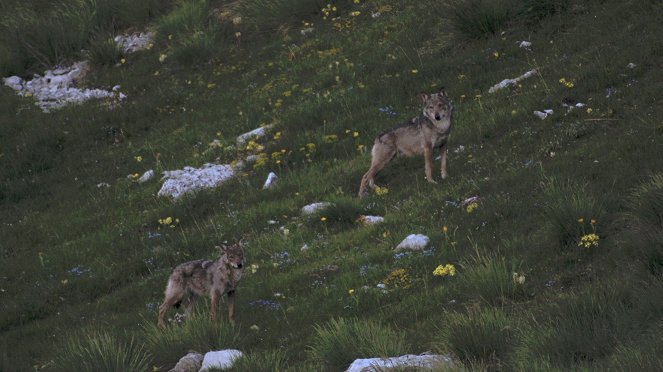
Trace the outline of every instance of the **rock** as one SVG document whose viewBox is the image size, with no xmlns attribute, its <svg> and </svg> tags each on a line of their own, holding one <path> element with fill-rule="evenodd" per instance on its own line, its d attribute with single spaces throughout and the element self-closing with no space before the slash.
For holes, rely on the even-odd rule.
<svg viewBox="0 0 663 372">
<path fill-rule="evenodd" d="M 186 194 L 194 192 L 203 189 L 208 189 L 217 187 L 235 176 L 235 173 L 230 165 L 220 165 L 207 163 L 200 168 L 186 167 L 182 170 L 165 171 L 162 178 L 165 182 L 158 193 L 158 196 L 167 196 L 177 200 Z"/>
<path fill-rule="evenodd" d="M 430 241 L 430 238 L 424 235 L 420 234 L 410 234 L 396 247 L 396 251 L 404 250 L 406 249 L 413 250 L 417 251 L 422 250 L 427 246 Z"/>
<path fill-rule="evenodd" d="M 123 52 L 127 53 L 131 53 L 149 48 L 154 36 L 154 33 L 150 32 L 141 33 L 135 33 L 128 35 L 119 35 L 114 38 L 115 43 L 121 48 Z"/>
<path fill-rule="evenodd" d="M 519 42 L 519 47 L 525 49 L 529 51 L 531 50 L 532 43 L 528 41 L 524 41 L 524 40 Z"/>
<path fill-rule="evenodd" d="M 142 184 L 149 181 L 150 180 L 155 176 L 155 174 L 154 170 L 151 169 L 147 171 L 136 181 L 140 184 Z"/>
<path fill-rule="evenodd" d="M 630 62 L 627 66 L 627 68 L 632 69 L 633 69 L 638 66 L 632 62 Z"/>
<path fill-rule="evenodd" d="M 301 210 L 302 214 L 305 215 L 309 215 L 325 209 L 332 205 L 328 202 L 317 202 L 304 206 Z"/>
<path fill-rule="evenodd" d="M 275 186 L 278 179 L 278 177 L 274 172 L 270 172 L 263 186 L 263 189 L 270 189 L 274 187 Z"/>
<path fill-rule="evenodd" d="M 346 372 L 375 372 L 382 371 L 386 369 L 411 367 L 419 369 L 441 370 L 445 367 L 449 367 L 453 364 L 449 357 L 441 355 L 413 355 L 409 354 L 398 357 L 386 358 L 379 358 L 357 359 L 349 367 Z"/>
<path fill-rule="evenodd" d="M 215 368 L 230 368 L 234 364 L 235 360 L 243 356 L 243 354 L 241 351 L 233 349 L 229 349 L 225 350 L 217 351 L 212 351 L 205 354 L 202 364 L 202 366 L 198 372 L 204 372 L 210 369 Z"/>
<path fill-rule="evenodd" d="M 265 125 L 267 126 L 260 127 L 248 132 L 241 135 L 236 138 L 236 141 L 239 146 L 243 145 L 249 140 L 252 138 L 256 138 L 263 137 L 268 133 L 266 132 L 274 126 L 272 125 Z"/>
<path fill-rule="evenodd" d="M 516 84 L 522 80 L 529 78 L 535 75 L 536 75 L 537 71 L 535 69 L 527 72 L 520 76 L 513 79 L 505 79 L 499 83 L 495 85 L 489 89 L 489 93 L 493 93 L 497 91 L 505 88 L 511 85 L 515 85 Z"/>
<path fill-rule="evenodd" d="M 384 217 L 380 216 L 361 215 L 358 220 L 358 221 L 364 225 L 369 226 L 378 224 L 384 222 Z"/>
<path fill-rule="evenodd" d="M 89 67 L 89 63 L 85 61 L 81 61 L 66 67 L 62 67 L 46 71 L 43 76 L 35 75 L 32 80 L 26 81 L 18 77 L 14 76 L 3 79 L 5 85 L 9 86 L 22 96 L 33 96 L 36 100 L 35 104 L 45 112 L 61 108 L 69 104 L 79 104 L 91 99 L 108 98 L 120 99 L 122 93 L 97 89 L 78 89 L 73 86 L 87 74 Z"/>
<path fill-rule="evenodd" d="M 551 109 L 546 109 L 542 111 L 533 111 L 533 114 L 542 120 L 546 119 L 546 118 L 554 113 L 555 112 Z"/>
<path fill-rule="evenodd" d="M 190 352 L 179 360 L 178 363 L 168 372 L 197 372 L 201 367 L 204 358 L 202 354 L 193 352 Z"/>
</svg>

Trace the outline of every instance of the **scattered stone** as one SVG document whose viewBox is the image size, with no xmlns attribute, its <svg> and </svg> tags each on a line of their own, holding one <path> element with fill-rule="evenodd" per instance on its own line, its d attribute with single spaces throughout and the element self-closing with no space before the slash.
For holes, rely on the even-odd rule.
<svg viewBox="0 0 663 372">
<path fill-rule="evenodd" d="M 567 108 L 568 112 L 574 109 L 575 108 L 581 108 L 586 106 L 587 105 L 581 102 L 580 102 L 575 99 L 571 98 L 564 98 L 562 101 L 562 106 Z"/>
<path fill-rule="evenodd" d="M 466 148 L 465 147 L 464 145 L 460 145 L 454 149 L 453 152 L 455 153 L 459 153 L 464 152 Z"/>
<path fill-rule="evenodd" d="M 518 77 L 511 79 L 505 79 L 500 82 L 489 89 L 489 93 L 493 93 L 497 91 L 505 88 L 511 85 L 515 85 L 519 82 L 523 80 L 531 77 L 535 75 L 536 75 L 537 71 L 535 69 L 529 71 Z"/>
<path fill-rule="evenodd" d="M 233 349 L 228 349 L 226 350 L 216 351 L 212 351 L 205 354 L 201 367 L 199 372 L 205 372 L 213 368 L 217 368 L 221 369 L 228 368 L 232 367 L 236 359 L 240 358 L 244 355 L 241 351 Z"/>
<path fill-rule="evenodd" d="M 309 28 L 311 27 L 300 30 L 301 35 L 305 36 L 306 34 L 311 33 L 314 31 L 314 28 Z"/>
<path fill-rule="evenodd" d="M 235 176 L 235 173 L 230 165 L 220 165 L 207 163 L 200 168 L 186 167 L 182 170 L 165 171 L 161 180 L 166 180 L 157 195 L 171 197 L 176 200 L 189 193 L 204 189 L 216 188 L 222 184 Z"/>
<path fill-rule="evenodd" d="M 202 354 L 193 352 L 190 352 L 179 360 L 178 363 L 168 372 L 197 372 L 201 367 L 204 358 Z"/>
<path fill-rule="evenodd" d="M 79 104 L 91 99 L 112 98 L 119 100 L 123 100 L 126 96 L 118 91 L 110 91 L 99 89 L 78 89 L 73 86 L 84 78 L 89 69 L 89 63 L 85 61 L 75 63 L 70 66 L 57 68 L 52 70 L 47 70 L 43 76 L 35 75 L 33 79 L 29 81 L 24 80 L 17 76 L 8 77 L 3 79 L 5 85 L 15 90 L 19 95 L 27 97 L 34 97 L 36 101 L 35 104 L 42 109 L 43 112 L 48 112 L 59 109 L 69 104 Z"/>
<path fill-rule="evenodd" d="M 480 202 L 480 197 L 477 195 L 467 198 L 461 202 L 461 206 L 465 207 L 466 206 L 473 203 L 477 203 Z"/>
<path fill-rule="evenodd" d="M 408 354 L 399 357 L 385 358 L 379 358 L 357 359 L 350 365 L 346 372 L 375 372 L 382 371 L 386 369 L 411 367 L 419 369 L 439 370 L 452 365 L 452 361 L 448 356 L 427 354 L 417 355 Z"/>
<path fill-rule="evenodd" d="M 519 47 L 525 49 L 529 51 L 531 51 L 531 49 L 532 43 L 528 41 L 524 41 L 524 40 L 519 42 Z"/>
<path fill-rule="evenodd" d="M 364 225 L 369 226 L 379 224 L 384 222 L 384 217 L 381 216 L 361 215 L 358 220 L 358 221 Z"/>
<path fill-rule="evenodd" d="M 258 332 L 260 331 L 260 327 L 257 325 L 255 324 L 253 325 L 248 329 L 254 332 Z"/>
<path fill-rule="evenodd" d="M 609 98 L 618 92 L 618 90 L 614 87 L 609 87 L 607 88 L 606 89 L 606 98 Z"/>
<path fill-rule="evenodd" d="M 236 141 L 239 146 L 243 145 L 249 140 L 253 138 L 257 138 L 264 137 L 267 133 L 273 126 L 274 125 L 266 125 L 259 128 L 257 128 L 249 132 L 245 133 L 241 135 L 236 138 Z"/>
<path fill-rule="evenodd" d="M 306 242 L 300 249 L 300 251 L 304 252 L 309 250 L 310 248 L 310 247 Z"/>
<path fill-rule="evenodd" d="M 533 114 L 542 120 L 546 119 L 546 118 L 554 113 L 555 112 L 551 109 L 546 109 L 542 111 L 533 111 Z"/>
<path fill-rule="evenodd" d="M 109 184 L 105 182 L 101 182 L 96 185 L 97 188 L 110 188 L 110 184 Z"/>
<path fill-rule="evenodd" d="M 407 249 L 415 251 L 419 251 L 424 249 L 428 244 L 430 242 L 430 238 L 424 235 L 420 234 L 410 234 L 396 247 L 396 251 L 404 250 Z"/>
<path fill-rule="evenodd" d="M 270 172 L 263 186 L 263 189 L 270 189 L 274 187 L 275 186 L 278 179 L 278 177 L 274 172 Z"/>
<path fill-rule="evenodd" d="M 631 64 L 630 62 L 627 66 L 627 68 L 632 69 L 636 68 L 637 66 L 637 65 L 631 62 Z"/>
<path fill-rule="evenodd" d="M 317 202 L 305 206 L 301 209 L 301 213 L 304 215 L 310 215 L 317 212 L 325 209 L 332 205 L 331 204 L 330 202 Z"/>
<path fill-rule="evenodd" d="M 119 35 L 114 38 L 115 43 L 121 48 L 123 52 L 128 53 L 133 53 L 140 50 L 148 49 L 154 37 L 154 33 L 150 32 L 140 33 L 134 33 L 130 35 Z"/>
<path fill-rule="evenodd" d="M 153 178 L 154 178 L 155 174 L 154 170 L 151 169 L 147 171 L 136 181 L 140 184 L 142 184 L 149 181 Z"/>
</svg>

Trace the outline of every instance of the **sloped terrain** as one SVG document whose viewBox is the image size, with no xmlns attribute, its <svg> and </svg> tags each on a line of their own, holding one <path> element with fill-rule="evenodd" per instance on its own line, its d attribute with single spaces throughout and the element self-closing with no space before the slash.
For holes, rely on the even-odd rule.
<svg viewBox="0 0 663 372">
<path fill-rule="evenodd" d="M 120 102 L 94 100 L 43 113 L 32 97 L 19 96 L 7 86 L 0 87 L 0 309 L 0 370 L 168 370 L 190 350 L 240 349 L 246 355 L 235 370 L 345 370 L 354 359 L 432 352 L 450 356 L 459 370 L 662 370 L 663 172 L 662 152 L 663 14 L 660 1 L 483 0 L 329 2 L 294 0 L 144 2 L 13 2 L 0 6 L 7 18 L 0 23 L 0 72 L 28 79 L 32 74 L 87 58 L 91 69 L 77 86 L 110 90 L 118 84 L 126 98 Z M 419 92 L 435 92 L 444 86 L 455 106 L 453 130 L 449 142 L 449 177 L 432 184 L 425 181 L 422 158 L 396 157 L 375 180 L 382 187 L 362 200 L 356 196 L 375 136 L 420 114 Z M 209 308 L 203 305 L 183 323 L 172 309 L 167 330 L 156 328 L 157 311 L 171 268 L 187 260 L 218 258 L 217 244 L 246 240 L 246 269 L 237 294 L 237 325 L 206 320 Z M 136 181 L 143 174 L 202 167 L 206 164 L 228 164 L 238 171 L 222 185 L 173 200 L 159 195 L 163 180 Z M 156 32 L 152 47 L 132 53 L 119 51 L 112 36 L 138 29 Z M 430 242 L 420 251 L 394 251 L 409 234 L 426 234 Z M 266 135 L 237 143 L 237 136 L 267 125 Z M 326 201 L 329 207 L 304 215 L 303 206 Z M 501 89 L 490 90 L 505 79 L 515 79 L 530 71 L 536 72 Z M 262 188 L 269 173 L 276 172 L 279 181 L 269 189 Z M 384 222 L 367 226 L 361 216 L 384 216 Z"/>
</svg>

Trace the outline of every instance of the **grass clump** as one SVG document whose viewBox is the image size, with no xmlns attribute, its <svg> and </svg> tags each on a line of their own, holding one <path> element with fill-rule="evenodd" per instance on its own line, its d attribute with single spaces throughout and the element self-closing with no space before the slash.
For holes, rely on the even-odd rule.
<svg viewBox="0 0 663 372">
<path fill-rule="evenodd" d="M 121 47 L 115 42 L 113 35 L 105 33 L 100 33 L 92 42 L 84 54 L 91 63 L 96 65 L 107 66 L 114 65 L 120 61 L 124 54 Z"/>
<path fill-rule="evenodd" d="M 235 361 L 230 371 L 242 371 L 265 372 L 272 372 L 285 370 L 287 366 L 286 354 L 282 351 L 278 350 L 272 351 L 264 351 L 247 353 L 243 356 Z"/>
<path fill-rule="evenodd" d="M 505 27 L 513 12 L 511 1 L 477 0 L 455 0 L 448 3 L 447 8 L 447 16 L 453 29 L 461 36 L 471 39 L 480 39 L 492 36 L 497 34 Z"/>
<path fill-rule="evenodd" d="M 638 258 L 652 275 L 659 277 L 663 276 L 663 175 L 659 174 L 653 176 L 646 182 L 636 187 L 632 192 L 627 203 L 628 211 L 626 215 L 626 225 L 631 226 L 631 232 L 627 240 L 627 244 L 632 247 Z"/>
<path fill-rule="evenodd" d="M 137 372 L 149 371 L 150 355 L 132 336 L 127 340 L 121 339 L 114 335 L 104 332 L 93 332 L 80 339 L 72 339 L 67 342 L 56 362 L 56 369 L 63 371 L 85 371 L 114 372 L 118 371 Z"/>
<path fill-rule="evenodd" d="M 509 301 L 517 300 L 523 297 L 525 293 L 525 279 L 524 275 L 520 280 L 521 271 L 517 264 L 510 264 L 503 258 L 492 255 L 474 255 L 465 260 L 462 266 L 465 268 L 460 276 L 461 280 L 461 286 L 466 289 L 462 292 L 471 294 L 491 304 L 502 304 Z"/>
<path fill-rule="evenodd" d="M 240 2 L 237 7 L 237 11 L 243 21 L 250 29 L 250 31 L 267 32 L 271 32 L 279 30 L 285 30 L 296 24 L 304 20 L 311 19 L 319 15 L 321 10 L 327 2 L 320 0 L 257 0 L 253 1 Z"/>
<path fill-rule="evenodd" d="M 174 365 L 183 355 L 192 350 L 203 353 L 212 350 L 231 348 L 236 348 L 239 341 L 240 330 L 222 321 L 211 321 L 207 315 L 209 311 L 201 311 L 201 314 L 195 313 L 180 324 L 170 324 L 164 329 L 157 326 L 156 321 L 147 321 L 143 327 L 143 338 L 154 359 L 155 363 L 159 365 Z"/>
<path fill-rule="evenodd" d="M 403 336 L 391 328 L 382 325 L 372 320 L 367 321 L 355 319 L 347 320 L 342 318 L 332 320 L 323 325 L 316 326 L 313 343 L 310 347 L 310 354 L 313 359 L 328 370 L 345 370 L 354 359 L 365 357 L 388 357 L 400 355 L 407 353 L 408 347 L 405 342 Z"/>
<path fill-rule="evenodd" d="M 502 365 L 506 360 L 517 340 L 517 333 L 512 322 L 502 310 L 496 309 L 472 310 L 465 314 L 451 313 L 444 319 L 444 326 L 440 331 L 436 346 L 441 350 L 450 351 L 466 365 L 479 365 L 495 367 Z"/>
</svg>

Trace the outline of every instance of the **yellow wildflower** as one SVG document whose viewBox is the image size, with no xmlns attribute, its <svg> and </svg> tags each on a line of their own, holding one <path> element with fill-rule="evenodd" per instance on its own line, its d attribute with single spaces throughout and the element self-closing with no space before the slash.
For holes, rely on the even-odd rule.
<svg viewBox="0 0 663 372">
<path fill-rule="evenodd" d="M 471 213 L 476 210 L 479 206 L 478 203 L 474 202 L 467 205 L 466 209 L 467 213 Z"/>
<path fill-rule="evenodd" d="M 362 13 L 359 11 L 354 11 L 350 13 L 351 16 L 356 17 L 360 15 Z"/>
<path fill-rule="evenodd" d="M 387 194 L 388 194 L 389 190 L 387 187 L 383 187 L 377 186 L 376 185 L 375 192 L 378 196 L 383 196 Z"/>
<path fill-rule="evenodd" d="M 452 264 L 448 264 L 444 265 L 440 265 L 433 271 L 433 275 L 436 276 L 455 276 L 456 274 L 456 269 L 454 265 Z"/>
<path fill-rule="evenodd" d="M 598 235 L 597 235 L 593 233 L 582 236 L 580 241 L 578 244 L 579 247 L 591 248 L 592 247 L 598 247 L 598 243 L 600 239 Z"/>
<path fill-rule="evenodd" d="M 348 292 L 348 294 L 352 296 L 353 294 L 354 296 L 355 290 L 353 289 L 349 289 Z"/>
</svg>

